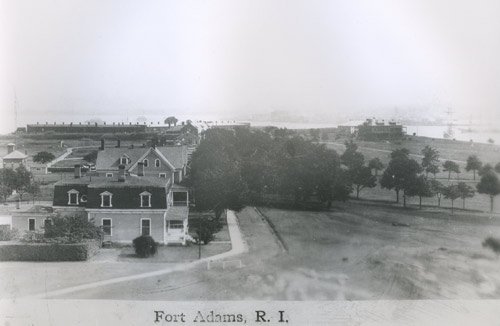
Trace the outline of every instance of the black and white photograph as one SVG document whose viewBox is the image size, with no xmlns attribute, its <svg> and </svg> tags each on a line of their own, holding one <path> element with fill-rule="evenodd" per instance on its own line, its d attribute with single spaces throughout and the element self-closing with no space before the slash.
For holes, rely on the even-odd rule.
<svg viewBox="0 0 500 326">
<path fill-rule="evenodd" d="M 496 0 L 352 0 L 0 0 L 0 325 L 488 325 L 500 322 L 500 2 Z"/>
</svg>

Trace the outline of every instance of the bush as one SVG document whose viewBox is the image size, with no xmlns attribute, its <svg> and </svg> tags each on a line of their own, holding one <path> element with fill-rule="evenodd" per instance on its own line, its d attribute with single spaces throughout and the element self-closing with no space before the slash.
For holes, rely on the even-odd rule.
<svg viewBox="0 0 500 326">
<path fill-rule="evenodd" d="M 100 227 L 95 225 L 92 220 L 90 221 L 83 217 L 77 216 L 71 216 L 61 217 L 57 216 L 52 218 L 50 223 L 45 226 L 44 238 L 49 239 L 66 238 L 68 243 L 75 243 L 80 242 L 85 239 L 101 239 L 102 235 L 102 231 Z"/>
<path fill-rule="evenodd" d="M 498 255 L 500 255 L 500 239 L 497 239 L 492 237 L 488 237 L 483 241 L 482 246 L 486 248 L 489 248 Z"/>
<path fill-rule="evenodd" d="M 0 246 L 0 261 L 85 261 L 96 253 L 100 246 L 100 241 L 92 240 L 83 243 L 63 244 L 33 243 L 26 243 L 8 244 Z"/>
<path fill-rule="evenodd" d="M 16 239 L 19 237 L 19 233 L 17 229 L 12 229 L 11 231 L 10 227 L 6 228 L 0 228 L 0 241 L 9 241 L 15 239 Z"/>
<path fill-rule="evenodd" d="M 195 240 L 203 242 L 204 244 L 208 244 L 210 242 L 214 239 L 214 234 L 222 229 L 222 224 L 220 218 L 212 217 L 203 217 L 198 219 L 194 225 L 193 229 L 194 228 L 196 233 Z"/>
<path fill-rule="evenodd" d="M 143 235 L 138 237 L 133 240 L 133 244 L 135 251 L 136 255 L 142 258 L 145 258 L 156 254 L 158 245 L 151 236 Z"/>
</svg>

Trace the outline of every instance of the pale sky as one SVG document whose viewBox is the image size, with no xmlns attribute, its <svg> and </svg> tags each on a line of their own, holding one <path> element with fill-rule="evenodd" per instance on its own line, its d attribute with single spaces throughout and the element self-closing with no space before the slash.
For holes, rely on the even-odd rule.
<svg viewBox="0 0 500 326">
<path fill-rule="evenodd" d="M 500 117 L 500 1 L 426 0 L 307 1 L 279 0 L 200 0 L 156 1 L 94 0 L 0 0 L 0 134 L 14 129 L 14 93 L 18 101 L 18 125 L 39 121 L 83 121 L 94 115 L 109 121 L 124 121 L 124 117 L 176 115 L 213 116 L 245 116 L 279 110 L 334 119 L 362 113 L 372 116 L 392 114 L 396 111 L 416 116 L 441 115 L 449 106 L 462 118 L 479 116 L 488 120 Z"/>
</svg>

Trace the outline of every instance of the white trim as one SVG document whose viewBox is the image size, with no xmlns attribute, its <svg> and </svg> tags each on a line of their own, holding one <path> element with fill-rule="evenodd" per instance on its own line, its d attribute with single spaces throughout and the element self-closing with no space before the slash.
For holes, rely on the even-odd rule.
<svg viewBox="0 0 500 326">
<path fill-rule="evenodd" d="M 105 220 L 109 220 L 110 222 L 110 233 L 109 235 L 105 234 L 103 235 L 108 236 L 113 236 L 113 230 L 112 226 L 113 226 L 112 218 L 107 217 L 105 218 L 101 218 L 101 227 L 103 231 L 104 229 L 103 221 Z M 104 234 L 104 231 L 103 232 Z"/>
<path fill-rule="evenodd" d="M 28 218 L 28 231 L 36 231 L 36 218 Z M 30 220 L 33 220 L 34 221 L 33 226 L 33 230 L 30 229 Z"/>
<path fill-rule="evenodd" d="M 130 171 L 134 169 L 138 164 L 138 162 L 140 162 L 144 160 L 148 156 L 150 152 L 154 151 L 161 160 L 168 166 L 171 171 L 175 170 L 175 168 L 167 159 L 157 148 L 153 148 L 151 147 L 148 151 L 135 162 L 128 170 Z"/>
<path fill-rule="evenodd" d="M 88 199 L 87 195 L 83 195 L 81 196 L 80 197 L 80 202 L 83 203 L 87 203 Z"/>
<path fill-rule="evenodd" d="M 152 226 L 151 222 L 151 218 L 141 218 L 140 221 L 140 235 L 143 235 L 142 229 L 143 229 L 142 225 L 142 221 L 145 220 L 149 220 L 149 234 L 147 235 L 151 236 Z"/>
<path fill-rule="evenodd" d="M 112 200 L 113 194 L 107 191 L 104 192 L 100 194 L 101 199 L 101 203 L 100 207 L 105 208 L 109 208 L 113 207 L 112 202 Z M 104 206 L 104 196 L 109 196 L 109 206 Z"/>
<path fill-rule="evenodd" d="M 151 193 L 145 191 L 139 194 L 140 198 L 140 207 L 151 207 L 151 197 L 152 197 Z M 148 204 L 147 206 L 143 205 L 143 197 L 147 197 L 148 199 Z"/>
<path fill-rule="evenodd" d="M 67 192 L 68 196 L 68 205 L 79 205 L 79 192 L 77 190 L 73 189 L 72 189 Z M 71 200 L 71 195 L 76 195 L 76 203 L 72 203 Z"/>
</svg>

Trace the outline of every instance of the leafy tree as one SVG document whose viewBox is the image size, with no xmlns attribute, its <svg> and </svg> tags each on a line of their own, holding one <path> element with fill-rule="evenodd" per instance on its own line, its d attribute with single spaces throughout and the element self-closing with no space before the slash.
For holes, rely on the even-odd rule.
<svg viewBox="0 0 500 326">
<path fill-rule="evenodd" d="M 500 173 L 500 162 L 496 164 L 494 169 L 496 169 L 494 170 L 498 173 Z"/>
<path fill-rule="evenodd" d="M 457 185 L 448 185 L 450 186 L 446 186 L 443 190 L 443 193 L 444 197 L 451 200 L 452 206 L 451 211 L 453 216 L 454 210 L 454 201 L 459 198 L 460 198 L 461 195 Z"/>
<path fill-rule="evenodd" d="M 27 191 L 32 181 L 32 174 L 23 166 L 25 165 L 21 165 L 15 169 L 15 179 L 14 183 L 13 188 L 18 194 L 21 201 L 23 196 Z"/>
<path fill-rule="evenodd" d="M 55 159 L 55 158 L 54 154 L 51 153 L 46 151 L 40 151 L 42 152 L 38 152 L 33 158 L 34 163 L 35 162 L 44 164 L 51 161 Z"/>
<path fill-rule="evenodd" d="M 31 195 L 33 200 L 33 204 L 35 204 L 35 201 L 36 197 L 40 192 L 41 191 L 39 182 L 33 181 L 25 188 L 25 189 L 27 193 Z"/>
<path fill-rule="evenodd" d="M 476 155 L 470 155 L 467 159 L 466 167 L 466 171 L 473 171 L 473 175 L 474 181 L 476 178 L 476 171 L 479 171 L 482 167 L 482 163 Z"/>
<path fill-rule="evenodd" d="M 494 197 L 500 193 L 500 182 L 497 175 L 493 172 L 490 171 L 482 176 L 479 183 L 476 186 L 479 193 L 486 194 L 490 196 L 490 211 L 493 212 L 494 202 Z"/>
<path fill-rule="evenodd" d="M 405 195 L 410 197 L 414 196 L 418 196 L 419 198 L 419 207 L 421 210 L 422 206 L 422 197 L 432 197 L 433 195 L 430 182 L 429 182 L 425 176 L 421 175 L 417 177 L 416 178 L 413 183 L 409 184 L 409 185 L 406 191 Z"/>
<path fill-rule="evenodd" d="M 102 235 L 102 230 L 92 220 L 79 216 L 54 216 L 50 218 L 51 222 L 44 225 L 44 238 L 63 238 L 69 242 L 80 242 L 85 239 L 100 239 Z"/>
<path fill-rule="evenodd" d="M 416 180 L 417 176 L 421 171 L 422 169 L 419 163 L 414 160 L 409 158 L 409 152 L 406 148 L 394 150 L 391 154 L 391 159 L 382 176 L 380 183 L 383 188 L 392 189 L 396 192 L 396 202 L 399 202 L 399 194 L 401 190 L 405 195 L 405 191 L 411 187 Z M 404 206 L 406 206 L 406 196 L 403 196 Z"/>
<path fill-rule="evenodd" d="M 440 182 L 437 180 L 434 179 L 430 180 L 430 187 L 433 194 L 437 197 L 438 201 L 438 207 L 440 207 L 442 195 L 443 195 L 444 187 L 444 185 Z"/>
<path fill-rule="evenodd" d="M 378 172 L 384 168 L 384 165 L 378 157 L 372 159 L 368 162 L 368 166 L 370 169 L 375 171 L 375 175 L 376 177 L 378 176 Z"/>
<path fill-rule="evenodd" d="M 165 119 L 164 123 L 168 124 L 169 128 L 173 123 L 174 127 L 178 121 L 178 119 L 173 116 L 170 116 Z"/>
<path fill-rule="evenodd" d="M 362 154 L 357 151 L 358 147 L 351 139 L 348 143 L 346 140 L 345 144 L 346 148 L 344 152 L 341 157 L 341 162 L 350 169 L 352 169 L 357 168 L 363 166 L 364 162 L 364 158 L 363 154 Z"/>
<path fill-rule="evenodd" d="M 480 169 L 478 173 L 481 177 L 482 176 L 489 173 L 494 171 L 494 169 L 492 165 L 488 163 L 484 165 L 483 165 L 481 169 Z"/>
<path fill-rule="evenodd" d="M 439 171 L 439 151 L 427 145 L 421 152 L 423 156 L 422 161 L 422 166 L 427 176 L 430 172 L 431 173 L 435 176 Z"/>
<path fill-rule="evenodd" d="M 359 167 L 355 167 L 352 169 L 348 170 L 348 174 L 356 191 L 356 198 L 359 199 L 359 194 L 362 189 L 367 188 L 372 188 L 376 186 L 376 177 L 372 175 L 370 167 L 365 166 L 361 166 Z"/>
<path fill-rule="evenodd" d="M 83 161 L 84 160 L 91 163 L 95 163 L 98 155 L 98 151 L 91 151 L 91 152 L 87 154 L 83 157 Z"/>
<path fill-rule="evenodd" d="M 320 137 L 320 129 L 311 128 L 309 131 L 309 133 L 313 141 L 319 141 Z"/>
<path fill-rule="evenodd" d="M 458 190 L 460 194 L 460 198 L 462 198 L 463 202 L 463 209 L 465 209 L 465 202 L 466 198 L 470 198 L 474 197 L 475 192 L 473 188 L 465 183 L 466 182 L 459 182 L 457 185 Z"/>
<path fill-rule="evenodd" d="M 12 193 L 14 189 L 16 181 L 16 174 L 14 170 L 9 168 L 5 168 L 0 170 L 0 195 L 3 199 L 5 203 L 7 199 Z"/>
<path fill-rule="evenodd" d="M 443 171 L 448 172 L 448 181 L 451 177 L 451 172 L 453 172 L 457 174 L 457 178 L 460 172 L 460 168 L 458 164 L 453 161 L 449 160 L 448 160 L 443 163 Z"/>
</svg>

